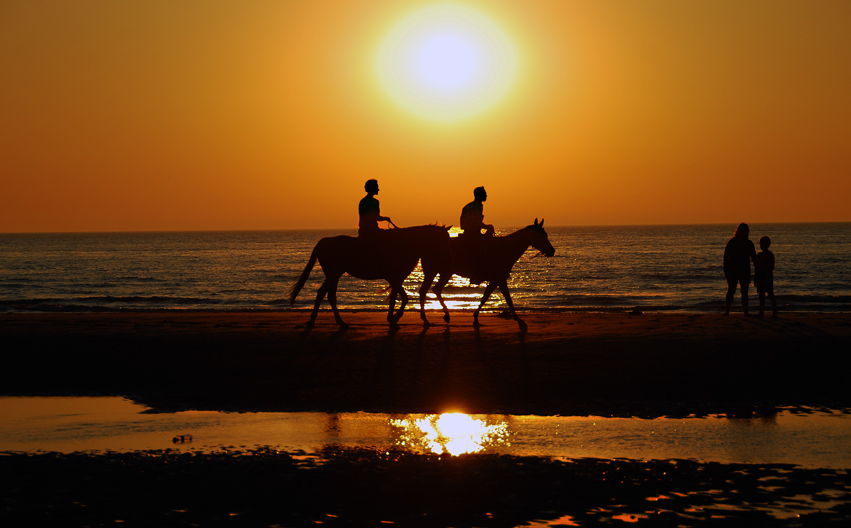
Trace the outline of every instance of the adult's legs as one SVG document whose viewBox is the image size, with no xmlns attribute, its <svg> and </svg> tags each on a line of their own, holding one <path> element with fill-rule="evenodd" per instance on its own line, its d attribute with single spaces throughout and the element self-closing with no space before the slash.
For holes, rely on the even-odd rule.
<svg viewBox="0 0 851 528">
<path fill-rule="evenodd" d="M 773 314 L 773 318 L 778 316 L 778 314 L 775 297 L 773 290 L 773 288 L 770 288 L 767 293 L 768 296 L 771 304 Z"/>
<path fill-rule="evenodd" d="M 728 285 L 728 289 L 725 300 L 725 310 L 724 315 L 729 315 L 732 304 L 737 287 L 738 281 L 727 278 Z"/>
</svg>

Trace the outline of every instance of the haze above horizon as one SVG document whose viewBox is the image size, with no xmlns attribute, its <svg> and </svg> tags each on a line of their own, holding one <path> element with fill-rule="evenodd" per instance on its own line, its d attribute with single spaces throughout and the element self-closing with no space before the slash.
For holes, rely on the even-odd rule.
<svg viewBox="0 0 851 528">
<path fill-rule="evenodd" d="M 379 179 L 382 212 L 399 225 L 454 224 L 476 185 L 487 187 L 486 221 L 500 227 L 527 225 L 542 216 L 550 226 L 810 222 L 851 221 L 851 97 L 851 3 L 617 1 L 604 3 L 551 1 L 367 2 L 298 1 L 198 2 L 82 0 L 68 4 L 6 3 L 0 8 L 0 183 L 0 232 L 166 231 L 354 228 L 365 179 Z"/>
</svg>

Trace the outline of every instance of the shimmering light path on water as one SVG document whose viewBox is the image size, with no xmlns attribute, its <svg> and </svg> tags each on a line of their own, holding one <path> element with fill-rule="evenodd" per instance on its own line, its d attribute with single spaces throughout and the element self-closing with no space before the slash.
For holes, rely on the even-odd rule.
<svg viewBox="0 0 851 528">
<path fill-rule="evenodd" d="M 749 419 L 731 419 L 723 417 L 648 420 L 623 418 L 445 414 L 441 415 L 396 415 L 361 413 L 252 413 L 184 412 L 169 414 L 147 414 L 144 407 L 120 398 L 50 397 L 1 397 L 0 402 L 0 451 L 130 451 L 173 448 L 211 452 L 226 447 L 270 446 L 281 450 L 315 452 L 328 445 L 383 449 L 406 449 L 414 452 L 459 454 L 468 452 L 572 458 L 688 459 L 738 463 L 790 463 L 806 467 L 851 468 L 851 416 L 824 413 L 796 414 L 784 411 L 774 416 Z"/>
</svg>

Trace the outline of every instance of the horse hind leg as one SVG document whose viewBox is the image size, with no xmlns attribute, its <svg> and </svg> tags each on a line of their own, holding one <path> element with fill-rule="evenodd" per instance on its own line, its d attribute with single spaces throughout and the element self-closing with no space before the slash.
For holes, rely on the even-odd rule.
<svg viewBox="0 0 851 528">
<path fill-rule="evenodd" d="M 478 316 L 483 306 L 484 306 L 496 287 L 493 283 L 489 282 L 486 287 L 482 298 L 478 307 L 473 314 L 474 320 L 473 325 L 477 327 L 479 326 Z"/>
<path fill-rule="evenodd" d="M 308 327 L 311 327 L 315 325 L 315 321 L 318 315 L 318 312 L 322 301 L 329 289 L 327 276 L 325 280 L 320 286 L 317 293 L 314 306 L 312 310 L 310 318 L 307 324 Z"/>
<path fill-rule="evenodd" d="M 443 310 L 444 314 L 443 318 L 446 323 L 450 323 L 450 314 L 447 306 L 442 296 L 442 291 L 452 275 L 451 273 L 441 273 L 436 284 L 432 289 L 432 291 L 435 295 L 439 303 Z"/>
<path fill-rule="evenodd" d="M 397 312 L 388 319 L 391 324 L 395 326 L 397 325 L 402 316 L 409 299 L 407 293 L 404 288 L 400 283 L 398 286 L 394 286 L 393 289 L 398 292 L 401 298 L 400 306 Z"/>
<path fill-rule="evenodd" d="M 337 305 L 337 293 L 338 279 L 334 279 L 329 285 L 328 292 L 327 291 L 328 299 L 330 304 L 336 321 L 339 326 L 344 327 L 348 326 L 343 320 L 339 312 Z"/>
</svg>

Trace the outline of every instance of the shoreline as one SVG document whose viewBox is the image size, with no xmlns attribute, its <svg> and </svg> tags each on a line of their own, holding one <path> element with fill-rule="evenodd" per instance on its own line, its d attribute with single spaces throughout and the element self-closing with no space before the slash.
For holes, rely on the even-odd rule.
<svg viewBox="0 0 851 528">
<path fill-rule="evenodd" d="M 440 413 L 451 409 L 474 414 L 589 415 L 637 417 L 770 414 L 782 408 L 851 409 L 851 397 L 846 389 L 848 369 L 840 361 L 851 343 L 851 314 L 781 314 L 780 319 L 702 314 L 525 312 L 528 330 L 522 333 L 515 321 L 484 313 L 478 330 L 472 326 L 472 312 L 454 311 L 449 326 L 434 312 L 427 312 L 433 325 L 425 330 L 415 311 L 407 312 L 396 330 L 388 327 L 383 313 L 358 310 L 342 312 L 349 328 L 338 328 L 329 310 L 322 310 L 314 328 L 304 328 L 308 312 L 292 310 L 284 312 L 0 313 L 0 337 L 5 343 L 3 355 L 7 367 L 0 376 L 2 395 L 121 395 L 160 411 L 194 410 Z"/>
</svg>

